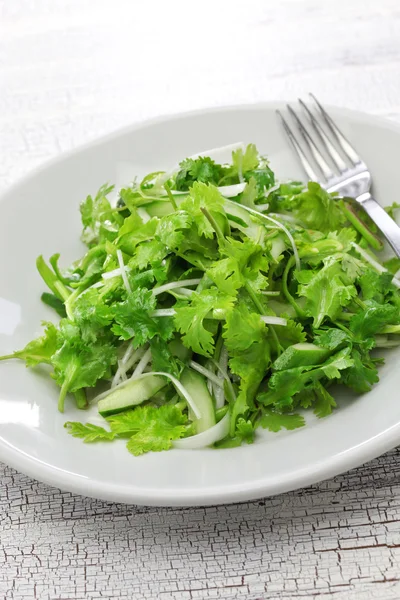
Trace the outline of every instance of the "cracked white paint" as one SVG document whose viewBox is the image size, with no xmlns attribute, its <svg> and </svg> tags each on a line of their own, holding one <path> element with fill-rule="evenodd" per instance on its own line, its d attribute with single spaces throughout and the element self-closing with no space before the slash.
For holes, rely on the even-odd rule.
<svg viewBox="0 0 400 600">
<path fill-rule="evenodd" d="M 45 160 L 122 125 L 156 115 L 207 106 L 303 96 L 312 89 L 322 100 L 400 119 L 400 9 L 398 0 L 247 0 L 204 0 L 191 9 L 187 0 L 134 2 L 121 0 L 0 0 L 0 188 L 4 188 Z M 150 509 L 110 504 L 60 492 L 3 466 L 0 471 L 0 599 L 81 600 L 103 598 L 145 600 L 270 600 L 275 599 L 392 600 L 400 598 L 400 449 L 358 469 L 317 486 L 258 502 L 207 509 Z"/>
<path fill-rule="evenodd" d="M 137 600 L 198 600 L 243 598 L 250 600 L 284 598 L 385 599 L 400 598 L 400 525 L 399 512 L 400 482 L 399 477 L 400 449 L 347 474 L 306 489 L 257 502 L 211 508 L 183 509 L 156 509 L 113 504 L 60 492 L 5 467 L 1 470 L 0 513 L 1 542 L 0 559 L 0 597 L 16 599 L 34 598 L 65 598 L 77 600 L 89 598 L 133 598 Z"/>
</svg>

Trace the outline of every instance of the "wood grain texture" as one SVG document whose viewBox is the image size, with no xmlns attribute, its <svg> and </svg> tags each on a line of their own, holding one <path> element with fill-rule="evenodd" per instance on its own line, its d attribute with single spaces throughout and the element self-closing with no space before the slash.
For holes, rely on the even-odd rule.
<svg viewBox="0 0 400 600">
<path fill-rule="evenodd" d="M 398 0 L 281 0 L 277 2 L 262 0 L 202 0 L 201 4 L 181 0 L 134 2 L 127 0 L 0 0 L 0 189 L 4 189 L 41 162 L 120 126 L 157 115 L 208 106 L 297 97 L 313 90 L 322 100 L 400 119 L 400 6 Z M 0 597 L 11 599 L 64 599 L 129 598 L 144 600 L 319 598 L 338 600 L 400 599 L 400 450 L 396 450 L 352 472 L 309 488 L 258 502 L 204 509 L 150 509 L 106 503 L 65 493 L 37 482 L 4 466 L 0 467 Z"/>
</svg>

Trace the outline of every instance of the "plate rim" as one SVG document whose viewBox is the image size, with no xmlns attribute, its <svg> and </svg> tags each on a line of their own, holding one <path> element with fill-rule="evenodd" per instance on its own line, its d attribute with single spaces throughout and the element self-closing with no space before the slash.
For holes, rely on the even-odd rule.
<svg viewBox="0 0 400 600">
<path fill-rule="evenodd" d="M 400 438 L 400 422 L 363 442 L 325 460 L 304 468 L 297 472 L 290 479 L 275 477 L 271 482 L 267 476 L 252 483 L 239 483 L 221 487 L 193 488 L 181 490 L 167 488 L 161 492 L 156 488 L 147 488 L 111 483 L 105 483 L 85 478 L 76 473 L 72 473 L 28 455 L 5 440 L 0 440 L 0 460 L 9 466 L 35 479 L 62 490 L 103 500 L 150 506 L 176 507 L 181 506 L 202 506 L 249 501 L 290 491 L 322 481 L 361 465 L 377 457 L 398 445 Z M 179 121 L 193 117 L 234 111 L 269 110 L 283 109 L 287 104 L 283 101 L 270 101 L 245 104 L 229 104 L 221 106 L 213 106 L 182 112 L 163 114 L 149 119 L 137 121 L 119 128 L 109 133 L 94 138 L 37 166 L 0 193 L 0 204 L 19 187 L 27 184 L 43 172 L 84 151 L 109 142 L 142 129 L 168 121 Z M 326 105 L 330 111 L 357 121 L 362 121 L 400 133 L 400 124 L 387 118 L 333 105 Z"/>
<path fill-rule="evenodd" d="M 42 172 L 83 151 L 113 140 L 123 135 L 129 134 L 146 127 L 156 125 L 167 121 L 178 120 L 215 113 L 220 113 L 237 110 L 245 111 L 263 109 L 283 110 L 293 101 L 271 100 L 270 101 L 239 104 L 226 104 L 219 106 L 212 106 L 180 112 L 164 113 L 148 119 L 135 121 L 127 125 L 123 125 L 108 133 L 103 134 L 87 141 L 44 161 L 31 169 L 24 175 L 0 192 L 0 204 L 8 194 L 21 185 L 27 183 Z M 360 120 L 366 119 L 379 125 L 400 132 L 400 123 L 382 115 L 374 115 L 362 111 L 324 102 L 324 107 L 330 111 Z"/>
<path fill-rule="evenodd" d="M 169 507 L 198 507 L 254 501 L 264 497 L 269 497 L 303 488 L 326 480 L 360 466 L 381 455 L 397 446 L 400 438 L 400 422 L 376 436 L 329 459 L 298 471 L 294 478 L 281 480 L 277 477 L 273 482 L 263 479 L 252 485 L 246 484 L 237 484 L 223 487 L 195 488 L 179 491 L 166 488 L 161 494 L 158 488 L 137 488 L 131 485 L 109 484 L 100 483 L 96 480 L 90 480 L 78 474 L 69 472 L 29 456 L 15 448 L 9 455 L 0 453 L 0 461 L 24 474 L 52 487 L 57 487 L 62 491 L 102 500 L 142 506 Z M 2 442 L 0 448 L 11 447 L 11 444 Z"/>
</svg>

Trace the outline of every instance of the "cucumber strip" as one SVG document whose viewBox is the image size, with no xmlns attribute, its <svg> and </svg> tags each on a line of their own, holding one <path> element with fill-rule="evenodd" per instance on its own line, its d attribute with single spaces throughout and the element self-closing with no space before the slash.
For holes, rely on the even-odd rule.
<svg viewBox="0 0 400 600">
<path fill-rule="evenodd" d="M 172 214 L 175 210 L 167 196 L 162 196 L 164 197 L 160 197 L 160 200 L 156 200 L 146 205 L 146 210 L 148 214 L 152 217 L 160 217 Z M 188 194 L 187 192 L 179 195 L 175 195 L 175 192 L 171 192 L 174 194 L 174 199 L 176 203 L 178 208 L 181 203 L 187 198 Z"/>
<path fill-rule="evenodd" d="M 157 200 L 150 203 L 146 205 L 146 210 L 150 217 L 160 217 L 168 215 L 173 213 L 174 209 L 171 204 L 169 200 L 165 199 L 166 200 Z"/>
<path fill-rule="evenodd" d="M 316 365 L 325 361 L 331 353 L 330 351 L 314 344 L 310 343 L 298 343 L 287 348 L 276 360 L 273 364 L 273 369 L 277 371 L 303 366 Z"/>
<path fill-rule="evenodd" d="M 209 392 L 204 378 L 198 373 L 191 369 L 187 368 L 183 371 L 180 381 L 183 386 L 194 400 L 199 411 L 201 417 L 196 419 L 189 406 L 189 415 L 193 418 L 196 434 L 203 432 L 212 427 L 216 424 L 216 420 L 213 400 Z"/>
<path fill-rule="evenodd" d="M 167 380 L 163 377 L 156 375 L 146 377 L 142 377 L 135 379 L 131 379 L 121 384 L 115 388 L 98 402 L 98 411 L 103 417 L 121 412 L 132 408 L 149 399 L 168 384 Z"/>
</svg>

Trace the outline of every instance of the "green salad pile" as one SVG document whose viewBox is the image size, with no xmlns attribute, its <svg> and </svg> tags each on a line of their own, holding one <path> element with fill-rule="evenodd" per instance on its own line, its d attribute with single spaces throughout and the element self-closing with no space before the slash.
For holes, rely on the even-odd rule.
<svg viewBox="0 0 400 600">
<path fill-rule="evenodd" d="M 347 202 L 327 193 L 319 184 L 292 182 L 278 184 L 266 158 L 252 145 L 238 145 L 232 150 L 230 164 L 218 164 L 214 153 L 183 160 L 173 172 L 155 172 L 117 192 L 105 184 L 94 197 L 88 196 L 81 206 L 85 255 L 63 271 L 57 253 L 46 262 L 41 255 L 37 260 L 37 269 L 49 289 L 41 298 L 62 317 L 57 324 L 44 322 L 44 335 L 6 358 L 20 358 L 31 368 L 43 362 L 51 367 L 51 376 L 60 387 L 58 409 L 62 412 L 74 403 L 80 409 L 87 409 L 89 395 L 96 404 L 105 425 L 67 421 L 67 431 L 87 442 L 126 439 L 128 450 L 135 455 L 172 448 L 231 447 L 253 442 L 258 427 L 276 431 L 304 426 L 304 408 L 324 418 L 336 407 L 331 385 L 340 384 L 362 394 L 378 382 L 378 367 L 382 360 L 370 353 L 374 348 L 400 345 L 399 258 L 383 262 L 376 256 L 383 244 L 371 221 Z"/>
</svg>

